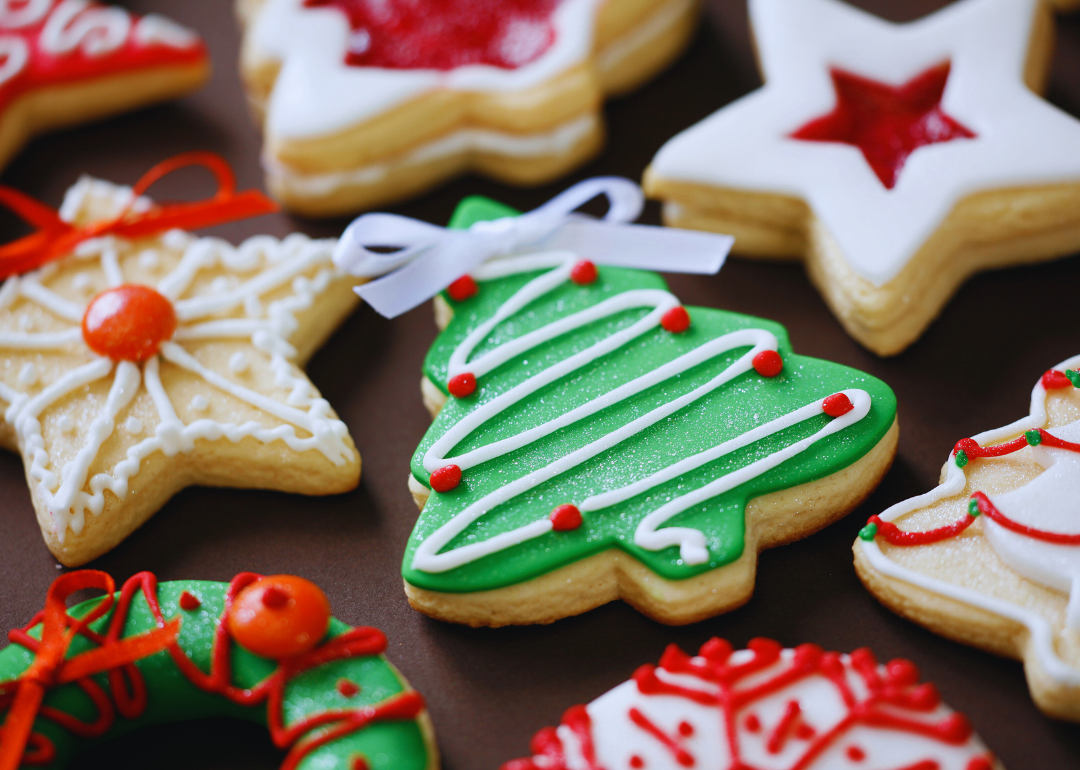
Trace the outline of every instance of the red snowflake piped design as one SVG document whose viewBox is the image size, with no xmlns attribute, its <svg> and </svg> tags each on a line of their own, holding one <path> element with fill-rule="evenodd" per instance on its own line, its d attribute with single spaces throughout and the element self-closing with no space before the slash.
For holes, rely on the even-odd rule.
<svg viewBox="0 0 1080 770">
<path fill-rule="evenodd" d="M 446 71 L 469 65 L 487 65 L 507 69 L 514 69 L 536 60 L 553 44 L 556 35 L 550 17 L 561 0 L 475 0 L 465 3 L 455 0 L 393 0 L 376 3 L 365 0 L 304 0 L 307 8 L 336 8 L 348 18 L 352 30 L 345 63 L 355 66 L 395 69 L 432 69 Z"/>
<path fill-rule="evenodd" d="M 808 644 L 786 651 L 775 640 L 753 639 L 746 650 L 736 653 L 728 642 L 713 638 L 693 658 L 671 644 L 657 666 L 644 665 L 635 672 L 631 680 L 588 706 L 574 706 L 565 713 L 561 726 L 542 729 L 532 740 L 532 757 L 507 762 L 501 770 L 625 770 L 610 756 L 599 756 L 604 745 L 626 754 L 626 768 L 725 770 L 810 770 L 835 767 L 838 757 L 856 767 L 872 756 L 874 733 L 897 735 L 907 742 L 922 739 L 927 749 L 917 749 L 915 763 L 901 759 L 894 770 L 989 770 L 995 763 L 975 737 L 967 718 L 944 707 L 934 685 L 920 682 L 918 668 L 907 660 L 893 660 L 882 667 L 867 648 L 843 655 Z M 701 748 L 720 745 L 720 761 Z M 643 758 L 647 746 L 654 747 L 652 760 Z M 714 734 L 700 742 L 692 743 L 708 730 Z M 840 709 L 820 706 L 824 702 L 839 704 Z M 715 708 L 716 718 L 701 719 Z M 876 768 L 884 755 L 878 754 Z"/>
</svg>

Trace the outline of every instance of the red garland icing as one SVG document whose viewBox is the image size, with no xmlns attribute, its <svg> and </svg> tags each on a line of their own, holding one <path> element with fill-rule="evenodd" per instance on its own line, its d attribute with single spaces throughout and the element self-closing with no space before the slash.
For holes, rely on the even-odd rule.
<svg viewBox="0 0 1080 770">
<path fill-rule="evenodd" d="M 96 3 L 68 18 L 61 34 L 66 37 L 78 36 L 78 42 L 67 51 L 48 51 L 42 40 L 42 33 L 48 23 L 57 24 L 61 1 L 57 0 L 49 8 L 26 25 L 15 28 L 0 26 L 0 30 L 6 42 L 5 70 L 15 67 L 14 63 L 22 58 L 22 54 L 13 51 L 13 45 L 26 54 L 25 61 L 0 84 L 0 110 L 4 109 L 19 97 L 33 91 L 170 66 L 196 65 L 207 62 L 209 57 L 205 44 L 199 39 L 193 40 L 191 45 L 178 47 L 151 40 L 140 41 L 135 33 L 137 19 L 116 8 L 105 9 Z M 88 13 L 104 11 L 108 13 L 125 13 L 131 20 L 123 41 L 110 50 L 101 50 L 100 46 L 108 36 L 101 27 L 88 22 Z M 26 14 L 26 2 L 23 9 L 9 8 L 8 15 Z"/>
<path fill-rule="evenodd" d="M 539 58 L 555 41 L 555 32 L 550 19 L 560 0 L 473 0 L 465 4 L 457 0 L 395 0 L 391 2 L 371 3 L 364 0 L 304 0 L 307 8 L 335 8 L 346 16 L 352 29 L 345 63 L 354 66 L 399 69 L 432 69 L 446 71 L 469 65 L 486 65 L 513 70 Z"/>
<path fill-rule="evenodd" d="M 878 727 L 918 735 L 949 745 L 963 745 L 973 733 L 967 718 L 957 712 L 936 721 L 914 720 L 897 712 L 901 709 L 928 715 L 940 706 L 940 695 L 931 683 L 918 684 L 919 671 L 910 661 L 896 659 L 885 666 L 884 675 L 871 651 L 859 648 L 849 656 L 850 665 L 865 684 L 864 694 L 851 687 L 841 655 L 807 643 L 796 648 L 789 666 L 762 679 L 760 673 L 781 661 L 782 646 L 774 641 L 760 638 L 749 641 L 750 659 L 736 664 L 730 661 L 734 649 L 726 641 L 714 638 L 701 647 L 698 658 L 691 658 L 674 645 L 668 646 L 658 667 L 670 673 L 690 676 L 719 690 L 704 691 L 658 678 L 656 665 L 643 665 L 632 675 L 640 694 L 680 697 L 721 711 L 731 759 L 726 770 L 746 770 L 737 736 L 737 715 L 765 697 L 782 692 L 786 687 L 815 675 L 829 679 L 846 705 L 848 713 L 829 730 L 818 734 L 801 720 L 801 709 L 797 701 L 789 701 L 779 722 L 768 732 L 767 751 L 778 754 L 793 734 L 808 743 L 789 770 L 807 770 L 830 747 L 857 725 Z M 564 748 L 555 728 L 547 727 L 537 733 L 532 742 L 533 757 L 514 760 L 503 765 L 502 770 L 567 770 Z M 574 706 L 565 713 L 562 723 L 577 737 L 588 770 L 601 770 L 595 754 L 590 717 L 585 706 Z M 698 767 L 697 761 L 674 736 L 668 735 L 636 708 L 629 709 L 630 722 L 665 746 L 677 763 L 685 768 Z M 761 732 L 761 722 L 751 710 L 743 723 L 751 733 Z M 992 766 L 990 757 L 979 757 L 969 763 L 968 770 L 983 770 Z M 938 770 L 938 762 L 929 760 L 901 770 Z M 847 750 L 849 757 L 866 756 L 861 748 L 853 746 Z M 686 738 L 688 722 L 679 726 L 679 734 Z"/>
<path fill-rule="evenodd" d="M 267 703 L 267 724 L 276 747 L 289 750 L 280 770 L 293 770 L 315 749 L 380 720 L 413 720 L 424 710 L 424 698 L 414 691 L 403 692 L 378 704 L 350 709 L 331 709 L 286 726 L 284 722 L 284 690 L 289 681 L 305 671 L 336 660 L 382 654 L 387 646 L 383 632 L 369 627 L 355 627 L 301 655 L 279 661 L 275 672 L 248 690 L 231 684 L 231 640 L 225 620 L 239 592 L 262 577 L 253 573 L 241 573 L 232 580 L 226 592 L 224 611 L 213 641 L 210 673 L 204 673 L 176 643 L 181 619 L 166 623 L 158 601 L 156 576 L 148 572 L 137 573 L 123 584 L 107 632 L 101 635 L 87 627 L 105 615 L 114 603 L 114 584 L 110 575 L 83 569 L 58 578 L 48 592 L 45 609 L 22 628 L 9 632 L 9 640 L 35 653 L 34 663 L 19 679 L 0 684 L 0 708 L 8 708 L 0 750 L 0 770 L 16 770 L 21 764 L 47 764 L 55 755 L 55 748 L 46 736 L 31 732 L 35 716 L 45 717 L 81 738 L 100 738 L 111 728 L 117 711 L 128 720 L 138 718 L 147 706 L 148 695 L 144 679 L 133 662 L 166 649 L 182 675 L 198 688 L 248 708 Z M 74 682 L 87 694 L 98 710 L 98 718 L 89 724 L 54 708 L 39 705 L 47 687 Z M 120 640 L 133 599 L 140 589 L 158 623 L 158 630 Z M 66 597 L 83 588 L 100 588 L 107 593 L 99 605 L 80 621 L 67 614 Z M 99 646 L 65 661 L 67 645 L 78 634 Z M 91 674 L 108 673 L 109 693 L 90 678 Z M 44 622 L 42 641 L 31 638 L 27 632 Z M 301 739 L 311 731 L 324 726 L 330 728 L 313 738 Z"/>
<path fill-rule="evenodd" d="M 791 138 L 806 141 L 843 143 L 858 147 L 885 188 L 892 189 L 910 154 L 921 147 L 936 143 L 975 137 L 974 133 L 944 112 L 940 106 L 951 66 L 947 61 L 921 73 L 900 86 L 892 86 L 836 68 L 830 70 L 837 100 L 834 110 L 829 114 L 813 119 L 791 134 Z"/>
<path fill-rule="evenodd" d="M 903 546 L 924 545 L 948 539 L 959 535 L 974 523 L 977 516 L 971 509 L 963 519 L 952 524 L 926 531 L 905 531 L 875 515 L 869 518 L 867 524 L 875 526 L 872 535 L 881 537 L 892 545 Z M 1080 533 L 1074 534 L 1057 533 L 1033 528 L 1015 521 L 1001 512 L 983 492 L 977 491 L 970 497 L 979 514 L 985 515 L 1006 529 L 1036 540 L 1063 545 L 1080 545 Z M 1032 440 L 1025 435 L 1004 444 L 983 447 L 970 438 L 963 439 L 954 446 L 953 457 L 962 451 L 970 461 L 977 458 L 998 457 L 1012 454 L 1031 445 Z M 1065 441 L 1042 429 L 1037 429 L 1037 444 L 1059 449 L 1080 453 L 1080 444 Z"/>
</svg>

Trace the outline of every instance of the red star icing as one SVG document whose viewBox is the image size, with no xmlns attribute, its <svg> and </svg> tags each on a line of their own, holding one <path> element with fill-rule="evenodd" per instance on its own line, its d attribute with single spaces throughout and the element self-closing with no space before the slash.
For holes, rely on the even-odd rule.
<svg viewBox="0 0 1080 770">
<path fill-rule="evenodd" d="M 159 16 L 137 17 L 118 7 L 82 3 L 71 0 L 9 0 L 0 4 L 0 107 L 4 107 L 21 95 L 50 86 L 99 79 L 134 71 L 173 65 L 198 64 L 207 61 L 206 47 L 195 34 Z"/>
<path fill-rule="evenodd" d="M 424 69 L 449 70 L 468 65 L 482 64 L 507 69 L 515 69 L 540 57 L 554 42 L 556 34 L 549 18 L 561 0 L 392 0 L 376 3 L 369 0 L 304 0 L 306 8 L 333 7 L 346 14 L 353 30 L 346 59 L 349 65 L 398 69 Z"/>
<path fill-rule="evenodd" d="M 791 134 L 791 138 L 807 141 L 844 143 L 858 147 L 873 170 L 886 188 L 892 189 L 909 156 L 918 148 L 932 144 L 977 136 L 973 132 L 945 113 L 940 104 L 950 70 L 949 61 L 923 72 L 900 86 L 892 86 L 839 69 L 832 69 L 831 74 L 837 97 L 837 105 L 831 113 L 811 120 Z"/>
</svg>

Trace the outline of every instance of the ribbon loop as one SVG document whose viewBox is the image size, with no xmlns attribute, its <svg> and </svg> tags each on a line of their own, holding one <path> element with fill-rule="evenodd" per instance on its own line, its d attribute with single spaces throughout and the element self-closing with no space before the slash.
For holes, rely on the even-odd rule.
<svg viewBox="0 0 1080 770">
<path fill-rule="evenodd" d="M 639 185 L 621 177 L 599 177 L 576 184 L 534 210 L 517 216 L 478 222 L 463 230 L 451 230 L 397 215 L 375 213 L 363 215 L 348 226 L 334 250 L 334 264 L 354 276 L 376 279 L 355 289 L 380 314 L 392 318 L 414 308 L 488 260 L 541 250 L 567 250 L 604 264 L 674 272 L 715 273 L 720 269 L 733 241 L 730 236 L 629 224 L 641 214 L 645 200 Z M 599 221 L 574 212 L 599 195 L 607 198 L 609 209 Z M 389 253 L 372 251 L 377 247 L 399 247 Z"/>
</svg>

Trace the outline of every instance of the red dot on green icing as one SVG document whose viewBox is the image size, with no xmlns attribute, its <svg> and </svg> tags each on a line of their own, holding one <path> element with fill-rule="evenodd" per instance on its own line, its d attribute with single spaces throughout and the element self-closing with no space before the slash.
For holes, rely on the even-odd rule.
<svg viewBox="0 0 1080 770">
<path fill-rule="evenodd" d="M 690 325 L 690 317 L 685 307 L 678 306 L 666 312 L 661 319 L 661 326 L 667 331 L 673 333 L 680 333 L 686 331 Z"/>
<path fill-rule="evenodd" d="M 475 391 L 477 384 L 475 376 L 471 373 L 464 373 L 451 378 L 448 384 L 448 389 L 451 394 L 457 398 L 464 398 L 470 395 Z"/>
<path fill-rule="evenodd" d="M 555 508 L 550 515 L 552 526 L 555 531 L 569 531 L 574 530 L 580 527 L 583 521 L 580 511 L 577 507 L 571 504 L 564 504 Z"/>
<path fill-rule="evenodd" d="M 586 260 L 581 260 L 572 267 L 570 274 L 570 278 L 573 283 L 580 285 L 587 285 L 595 282 L 598 278 L 598 271 L 596 266 L 592 261 Z"/>
<path fill-rule="evenodd" d="M 187 591 L 184 591 L 180 597 L 179 603 L 182 610 L 190 612 L 199 609 L 201 606 L 201 601 L 194 595 Z"/>
<path fill-rule="evenodd" d="M 822 408 L 825 413 L 831 417 L 838 418 L 853 410 L 854 406 L 846 394 L 842 393 L 836 393 L 824 399 L 822 403 Z"/>
<path fill-rule="evenodd" d="M 466 275 L 459 278 L 450 284 L 447 288 L 447 292 L 454 301 L 460 302 L 470 298 L 478 293 L 479 288 L 474 279 L 470 276 Z"/>
<path fill-rule="evenodd" d="M 1063 371 L 1051 369 L 1044 373 L 1040 382 L 1046 390 L 1053 390 L 1067 387 L 1072 384 L 1070 380 Z"/>
<path fill-rule="evenodd" d="M 776 376 L 783 370 L 783 360 L 777 351 L 767 350 L 759 353 L 752 359 L 752 364 L 757 373 L 762 376 L 771 378 Z"/>
<path fill-rule="evenodd" d="M 365 757 L 358 755 L 353 758 L 349 770 L 369 770 L 369 765 Z"/>
<path fill-rule="evenodd" d="M 452 490 L 459 485 L 462 477 L 462 472 L 459 466 L 451 464 L 438 469 L 432 473 L 430 478 L 431 486 L 436 492 L 444 493 Z"/>
<path fill-rule="evenodd" d="M 350 680 L 342 677 L 337 683 L 336 688 L 341 695 L 347 698 L 353 697 L 359 693 L 361 689 L 357 684 Z"/>
</svg>

